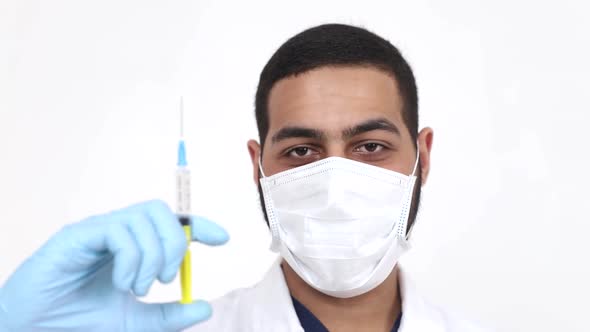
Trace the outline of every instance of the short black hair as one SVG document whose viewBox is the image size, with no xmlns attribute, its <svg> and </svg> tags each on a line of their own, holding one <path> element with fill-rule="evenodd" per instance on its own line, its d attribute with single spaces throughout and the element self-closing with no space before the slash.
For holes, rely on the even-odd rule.
<svg viewBox="0 0 590 332">
<path fill-rule="evenodd" d="M 361 27 L 339 24 L 325 24 L 310 28 L 288 39 L 272 56 L 261 72 L 255 99 L 255 113 L 261 147 L 263 147 L 269 128 L 268 99 L 272 86 L 282 79 L 294 76 L 322 67 L 331 66 L 366 66 L 376 68 L 392 76 L 396 81 L 403 103 L 402 117 L 409 131 L 415 146 L 418 133 L 418 95 L 414 76 L 411 68 L 398 49 L 385 39 Z"/>
</svg>

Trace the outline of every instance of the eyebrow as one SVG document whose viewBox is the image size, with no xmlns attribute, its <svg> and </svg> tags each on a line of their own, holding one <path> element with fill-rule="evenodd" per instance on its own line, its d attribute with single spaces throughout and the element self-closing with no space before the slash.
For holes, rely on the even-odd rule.
<svg viewBox="0 0 590 332">
<path fill-rule="evenodd" d="M 324 140 L 325 136 L 323 132 L 319 130 L 310 128 L 293 126 L 288 126 L 290 127 L 285 127 L 281 129 L 275 134 L 271 138 L 272 143 L 277 143 L 284 140 L 291 138 L 310 138 L 318 140 Z"/>
<path fill-rule="evenodd" d="M 355 136 L 368 132 L 376 130 L 384 130 L 392 133 L 401 136 L 400 130 L 398 128 L 395 124 L 384 118 L 379 118 L 375 119 L 371 119 L 354 126 L 347 129 L 343 130 L 342 135 L 343 139 L 349 139 Z M 321 140 L 325 140 L 326 135 L 320 130 L 311 128 L 296 126 L 289 126 L 282 128 L 272 136 L 271 141 L 273 144 L 292 138 L 309 138 L 321 141 Z"/>
<path fill-rule="evenodd" d="M 375 119 L 371 119 L 350 128 L 344 130 L 342 134 L 343 138 L 348 139 L 361 134 L 375 130 L 384 130 L 392 133 L 398 136 L 401 136 L 400 130 L 395 124 L 384 118 L 379 118 Z"/>
</svg>

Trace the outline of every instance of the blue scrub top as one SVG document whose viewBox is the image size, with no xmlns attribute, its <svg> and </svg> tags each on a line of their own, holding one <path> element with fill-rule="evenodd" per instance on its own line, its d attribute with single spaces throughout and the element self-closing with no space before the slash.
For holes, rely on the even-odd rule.
<svg viewBox="0 0 590 332">
<path fill-rule="evenodd" d="M 302 304 L 292 296 L 292 301 L 297 315 L 299 320 L 302 327 L 305 332 L 329 332 L 327 328 Z M 402 315 L 400 311 L 400 314 L 393 327 L 391 332 L 397 332 L 399 328 L 401 320 Z"/>
</svg>

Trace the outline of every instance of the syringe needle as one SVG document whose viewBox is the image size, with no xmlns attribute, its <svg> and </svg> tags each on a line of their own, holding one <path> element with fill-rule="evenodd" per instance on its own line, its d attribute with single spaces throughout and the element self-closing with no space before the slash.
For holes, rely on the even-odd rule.
<svg viewBox="0 0 590 332">
<path fill-rule="evenodd" d="M 184 138 L 184 107 L 183 98 L 181 95 L 180 100 L 180 137 L 181 139 Z"/>
</svg>

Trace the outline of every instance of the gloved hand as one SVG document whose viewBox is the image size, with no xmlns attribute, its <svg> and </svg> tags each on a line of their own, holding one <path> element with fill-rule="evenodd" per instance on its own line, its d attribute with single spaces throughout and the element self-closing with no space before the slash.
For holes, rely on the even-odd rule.
<svg viewBox="0 0 590 332">
<path fill-rule="evenodd" d="M 176 216 L 164 202 L 151 201 L 106 214 L 89 218 L 79 223 L 67 226 L 55 235 L 31 257 L 20 266 L 0 290 L 0 331 L 20 332 L 67 331 L 105 331 L 114 332 L 179 331 L 211 316 L 211 307 L 207 302 L 197 301 L 185 306 L 179 303 L 149 304 L 138 301 L 135 297 L 145 295 L 155 280 L 167 283 L 174 279 L 187 248 L 186 237 Z M 192 221 L 192 234 L 194 240 L 211 245 L 224 244 L 229 238 L 224 229 L 205 219 L 194 217 Z"/>
</svg>

